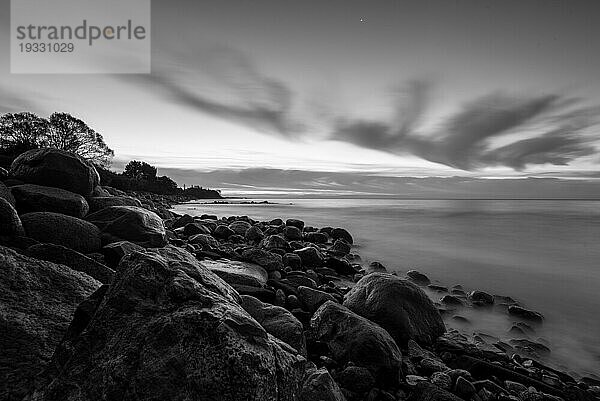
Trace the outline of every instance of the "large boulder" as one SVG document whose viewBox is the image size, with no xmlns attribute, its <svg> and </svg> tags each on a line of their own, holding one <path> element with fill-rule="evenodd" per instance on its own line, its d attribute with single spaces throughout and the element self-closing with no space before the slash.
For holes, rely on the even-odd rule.
<svg viewBox="0 0 600 401">
<path fill-rule="evenodd" d="M 268 279 L 268 274 L 266 270 L 257 264 L 247 262 L 226 260 L 228 261 L 220 260 L 215 261 L 207 259 L 199 262 L 204 266 L 210 270 L 232 286 L 241 285 L 256 287 L 264 287 Z"/>
<path fill-rule="evenodd" d="M 233 222 L 228 226 L 235 234 L 245 236 L 246 231 L 252 227 L 253 226 L 249 223 L 245 221 L 241 220 L 238 220 Z"/>
<path fill-rule="evenodd" d="M 358 315 L 347 308 L 332 301 L 326 301 L 315 313 L 310 322 L 311 329 L 315 339 L 326 343 L 333 359 L 342 364 L 352 361 L 355 365 L 369 369 L 376 379 L 381 383 L 393 385 L 397 383 L 401 369 L 401 353 L 399 348 L 387 331 L 370 321 Z"/>
<path fill-rule="evenodd" d="M 126 240 L 145 247 L 160 247 L 166 245 L 166 232 L 162 219 L 153 212 L 140 207 L 132 206 L 111 206 L 91 214 L 86 217 L 87 220 L 95 225 L 105 234 L 109 236 L 108 242 L 116 242 L 120 240 Z"/>
<path fill-rule="evenodd" d="M 4 247 L 0 247 L 0 344 L 0 400 L 21 400 L 27 391 L 31 390 L 34 379 L 39 372 L 49 361 L 56 347 L 66 331 L 77 305 L 101 285 L 100 283 L 85 274 L 76 271 L 68 267 L 24 256 Z"/>
<path fill-rule="evenodd" d="M 83 196 L 63 189 L 32 184 L 25 184 L 12 187 L 11 191 L 15 198 L 17 210 L 22 214 L 32 212 L 52 212 L 64 214 L 80 218 L 84 217 L 89 212 L 89 207 L 87 202 Z"/>
<path fill-rule="evenodd" d="M 48 243 L 65 246 L 83 253 L 89 253 L 98 251 L 101 245 L 100 240 L 100 231 L 96 226 L 84 220 L 62 214 L 50 212 L 35 212 L 22 215 L 21 220 L 27 236 L 43 243 Z"/>
<path fill-rule="evenodd" d="M 25 152 L 16 158 L 13 162 L 10 168 L 10 172 L 11 176 L 26 183 L 42 185 L 46 185 L 67 190 L 85 196 L 91 194 L 95 186 L 99 184 L 99 176 L 96 170 L 92 164 L 74 153 L 64 151 L 56 149 L 47 148 L 45 149 L 36 149 Z"/>
<path fill-rule="evenodd" d="M 275 271 L 282 270 L 284 266 L 283 265 L 282 258 L 280 255 L 260 249 L 256 248 L 250 248 L 243 251 L 241 255 L 244 259 L 257 264 L 263 267 L 268 271 Z"/>
<path fill-rule="evenodd" d="M 104 284 L 110 284 L 114 275 L 114 270 L 95 260 L 69 248 L 60 245 L 50 244 L 36 244 L 27 248 L 27 255 L 42 260 L 64 265 L 76 270 L 84 273 Z"/>
<path fill-rule="evenodd" d="M 341 390 L 330 374 L 324 367 L 310 372 L 305 380 L 300 396 L 300 401 L 347 401 Z"/>
<path fill-rule="evenodd" d="M 128 255 L 122 260 L 119 272 L 86 326 L 71 332 L 58 347 L 53 360 L 53 368 L 47 370 L 32 398 L 38 400 L 98 401 L 119 399 L 124 401 L 145 399 L 182 401 L 189 400 L 294 400 L 299 391 L 306 360 L 284 343 L 271 336 L 239 305 L 240 297 L 231 287 L 198 263 L 193 255 L 172 246 Z"/>
<path fill-rule="evenodd" d="M 15 206 L 15 200 L 10 190 L 4 183 L 0 181 L 0 198 L 2 198 L 8 201 L 11 205 Z"/>
<path fill-rule="evenodd" d="M 91 214 L 107 207 L 116 206 L 133 206 L 142 207 L 141 202 L 137 199 L 133 197 L 129 196 L 99 196 L 95 197 L 92 197 L 88 199 L 89 206 Z"/>
<path fill-rule="evenodd" d="M 319 250 L 312 246 L 308 246 L 300 249 L 295 250 L 294 253 L 298 255 L 301 258 L 303 267 L 318 267 L 322 266 L 324 262 L 324 258 Z"/>
<path fill-rule="evenodd" d="M 435 306 L 428 296 L 416 285 L 407 280 L 401 279 L 394 275 L 383 273 L 372 273 L 359 280 L 351 291 L 346 294 L 343 304 L 354 312 L 376 323 L 388 331 L 399 345 L 404 346 L 410 339 L 414 339 L 418 342 L 429 344 L 445 332 L 445 326 Z"/>
<path fill-rule="evenodd" d="M 302 323 L 290 312 L 282 307 L 264 303 L 258 299 L 248 295 L 242 295 L 242 307 L 270 334 L 283 341 L 292 347 L 302 355 L 306 355 L 306 342 Z"/>
<path fill-rule="evenodd" d="M 6 236 L 11 237 L 24 235 L 24 230 L 20 219 L 16 211 L 11 203 L 4 198 L 0 198 L 0 236 Z"/>
<path fill-rule="evenodd" d="M 101 251 L 104 257 L 105 263 L 110 267 L 114 269 L 117 268 L 122 258 L 126 255 L 135 252 L 142 251 L 145 249 L 139 245 L 133 243 L 128 241 L 119 241 L 108 244 L 103 247 Z"/>
</svg>

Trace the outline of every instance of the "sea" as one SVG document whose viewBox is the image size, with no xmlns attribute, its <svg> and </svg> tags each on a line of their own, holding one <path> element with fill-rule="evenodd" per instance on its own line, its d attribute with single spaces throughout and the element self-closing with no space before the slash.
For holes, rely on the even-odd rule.
<svg viewBox="0 0 600 401">
<path fill-rule="evenodd" d="M 361 255 L 364 263 L 379 261 L 390 271 L 401 273 L 414 269 L 426 274 L 434 284 L 450 287 L 459 284 L 467 291 L 476 290 L 511 297 L 524 306 L 543 314 L 546 320 L 534 333 L 526 334 L 530 340 L 547 345 L 552 351 L 543 357 L 544 362 L 578 377 L 585 376 L 600 377 L 600 201 L 554 200 L 493 200 L 319 199 L 261 199 L 228 200 L 228 204 L 215 204 L 207 200 L 175 206 L 173 211 L 192 215 L 213 214 L 219 216 L 245 215 L 257 220 L 297 218 L 314 227 L 344 227 L 352 233 L 356 245 L 353 252 Z M 505 341 L 521 338 L 508 332 L 515 321 L 501 308 L 481 309 L 465 308 L 445 315 L 446 326 L 471 335 Z M 428 291 L 436 302 L 444 294 Z M 466 317 L 470 323 L 451 318 L 454 314 Z M 259 202 L 267 200 L 268 204 L 248 204 L 252 200 Z"/>
</svg>

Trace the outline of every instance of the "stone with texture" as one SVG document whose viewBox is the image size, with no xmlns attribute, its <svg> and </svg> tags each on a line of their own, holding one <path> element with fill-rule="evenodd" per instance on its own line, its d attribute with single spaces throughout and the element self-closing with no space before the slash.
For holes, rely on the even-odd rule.
<svg viewBox="0 0 600 401">
<path fill-rule="evenodd" d="M 79 218 L 83 217 L 88 213 L 89 209 L 88 203 L 83 196 L 63 189 L 33 184 L 25 184 L 12 187 L 11 191 L 15 198 L 17 210 L 21 214 L 33 212 L 52 212 L 64 214 Z"/>
<path fill-rule="evenodd" d="M 165 228 L 162 219 L 153 212 L 136 206 L 111 206 L 86 216 L 86 220 L 97 226 L 103 233 L 111 236 L 109 243 L 124 240 L 130 241 L 144 247 L 160 247 L 167 244 Z"/>
<path fill-rule="evenodd" d="M 21 220 L 27 236 L 43 243 L 48 243 L 65 246 L 82 253 L 88 253 L 97 252 L 100 248 L 100 231 L 96 226 L 84 220 L 62 214 L 49 212 L 34 212 L 22 215 Z"/>
</svg>

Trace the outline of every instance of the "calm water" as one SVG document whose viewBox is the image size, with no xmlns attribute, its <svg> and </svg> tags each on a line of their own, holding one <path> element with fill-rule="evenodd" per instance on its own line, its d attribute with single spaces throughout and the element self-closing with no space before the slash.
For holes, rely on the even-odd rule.
<svg viewBox="0 0 600 401">
<path fill-rule="evenodd" d="M 511 296 L 529 308 L 540 311 L 546 318 L 544 328 L 531 338 L 547 340 L 552 348 L 551 363 L 579 375 L 600 373 L 600 294 L 600 201 L 477 200 L 277 199 L 273 205 L 219 205 L 195 204 L 177 205 L 175 211 L 194 215 L 206 213 L 222 216 L 247 215 L 255 219 L 298 218 L 313 226 L 343 226 L 354 235 L 358 253 L 367 261 L 379 260 L 390 269 L 401 272 L 414 268 L 427 274 L 434 282 L 449 286 L 460 283 L 466 290 L 479 289 L 492 293 Z M 469 316 L 474 325 L 460 328 L 468 332 L 482 332 L 505 339 L 512 322 L 504 313 L 471 312 Z"/>
</svg>

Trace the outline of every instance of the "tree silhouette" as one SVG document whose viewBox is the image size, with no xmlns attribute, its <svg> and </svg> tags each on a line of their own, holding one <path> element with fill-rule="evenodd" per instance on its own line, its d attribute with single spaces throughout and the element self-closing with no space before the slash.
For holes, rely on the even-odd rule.
<svg viewBox="0 0 600 401">
<path fill-rule="evenodd" d="M 156 180 L 157 168 L 145 162 L 135 160 L 131 160 L 126 166 L 123 175 L 127 177 L 139 180 L 143 179 L 148 181 L 152 181 Z"/>
<path fill-rule="evenodd" d="M 21 153 L 32 149 L 49 147 L 72 152 L 100 166 L 105 167 L 109 166 L 114 153 L 105 143 L 102 136 L 91 128 L 81 120 L 74 117 L 67 113 L 53 113 L 48 120 L 28 112 L 4 114 L 0 118 L 0 153 L 7 156 L 15 157 Z"/>
</svg>

